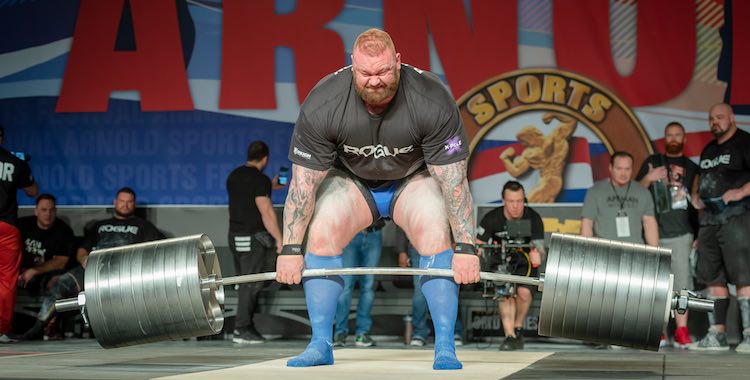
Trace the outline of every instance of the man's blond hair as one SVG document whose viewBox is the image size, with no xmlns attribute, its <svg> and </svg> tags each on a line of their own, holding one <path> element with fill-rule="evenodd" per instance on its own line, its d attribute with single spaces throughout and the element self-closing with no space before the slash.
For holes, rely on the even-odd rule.
<svg viewBox="0 0 750 380">
<path fill-rule="evenodd" d="M 394 44 L 390 36 L 387 32 L 376 28 L 372 28 L 360 34 L 355 41 L 352 50 L 353 53 L 358 50 L 364 54 L 370 56 L 377 56 L 381 54 L 385 51 L 390 50 L 394 56 L 396 53 Z"/>
</svg>

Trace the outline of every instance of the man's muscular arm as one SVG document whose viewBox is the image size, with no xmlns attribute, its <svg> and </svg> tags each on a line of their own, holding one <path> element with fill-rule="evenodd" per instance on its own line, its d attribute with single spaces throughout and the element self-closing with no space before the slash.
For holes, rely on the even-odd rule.
<svg viewBox="0 0 750 380">
<path fill-rule="evenodd" d="M 451 164 L 445 165 L 428 165 L 429 172 L 437 181 L 441 189 L 446 207 L 455 242 L 470 243 L 474 240 L 473 202 L 469 188 L 465 160 Z"/>
<path fill-rule="evenodd" d="M 318 187 L 329 171 L 320 171 L 293 164 L 292 169 L 292 178 L 284 208 L 282 232 L 284 245 L 301 245 L 315 208 L 315 196 Z M 301 273 L 304 266 L 303 255 L 280 255 L 277 261 L 277 273 L 276 278 L 278 282 L 289 284 L 297 284 L 301 282 Z"/>
<path fill-rule="evenodd" d="M 455 242 L 471 244 L 474 240 L 473 202 L 468 184 L 465 160 L 451 164 L 445 165 L 428 165 L 429 171 L 439 184 L 446 207 L 449 221 Z M 453 263 L 454 279 L 459 283 L 471 283 L 479 281 L 479 262 L 477 256 L 461 255 L 455 255 Z"/>
<path fill-rule="evenodd" d="M 283 241 L 284 245 L 291 244 L 301 244 L 314 210 L 315 202 L 315 195 L 318 187 L 329 171 L 319 171 L 292 164 L 292 179 L 287 198 L 285 202 L 283 214 Z"/>
<path fill-rule="evenodd" d="M 567 139 L 572 135 L 576 128 L 578 123 L 573 117 L 561 113 L 547 112 L 543 117 L 543 123 L 548 124 L 554 119 L 558 119 L 560 123 L 556 129 L 551 133 L 550 137 L 555 140 L 563 140 Z"/>
<path fill-rule="evenodd" d="M 733 201 L 739 201 L 750 195 L 750 182 L 746 182 L 742 187 L 734 189 L 727 190 L 722 196 L 723 201 L 727 204 Z"/>
<path fill-rule="evenodd" d="M 513 147 L 508 147 L 501 153 L 499 157 L 503 163 L 508 173 L 515 177 L 519 177 L 530 169 L 530 164 L 526 158 L 522 155 L 514 158 L 515 150 Z"/>
</svg>

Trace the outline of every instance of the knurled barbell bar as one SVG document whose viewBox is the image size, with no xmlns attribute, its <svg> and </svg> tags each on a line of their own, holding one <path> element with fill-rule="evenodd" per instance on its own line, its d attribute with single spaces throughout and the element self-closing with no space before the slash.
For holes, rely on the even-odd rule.
<svg viewBox="0 0 750 380">
<path fill-rule="evenodd" d="M 102 347 L 108 348 L 218 334 L 223 326 L 224 286 L 275 279 L 275 272 L 263 273 L 222 278 L 217 255 L 212 243 L 206 235 L 189 236 L 93 251 L 89 256 L 85 277 L 85 290 L 75 298 L 60 300 L 55 304 L 58 312 L 79 309 Z M 668 320 L 670 309 L 683 313 L 687 310 L 712 311 L 714 302 L 697 298 L 687 291 L 673 292 L 669 250 L 641 245 L 570 235 L 552 234 L 545 274 L 539 278 L 484 272 L 479 275 L 483 280 L 515 283 L 536 286 L 542 293 L 539 327 L 539 334 L 658 351 L 659 337 Z M 453 277 L 453 271 L 444 269 L 383 268 L 304 269 L 302 277 L 314 277 L 332 275 L 421 275 Z"/>
</svg>

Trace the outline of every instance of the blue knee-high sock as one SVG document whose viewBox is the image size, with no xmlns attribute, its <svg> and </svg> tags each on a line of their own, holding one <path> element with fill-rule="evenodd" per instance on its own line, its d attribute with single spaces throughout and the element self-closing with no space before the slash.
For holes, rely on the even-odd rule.
<svg viewBox="0 0 750 380">
<path fill-rule="evenodd" d="M 457 316 L 458 304 L 458 286 L 452 278 L 423 276 L 420 281 L 422 291 L 427 301 L 434 325 L 435 337 L 435 348 L 433 369 L 461 369 L 462 365 L 456 356 L 455 350 L 454 331 Z M 450 249 L 432 256 L 420 256 L 420 268 L 450 269 L 452 265 L 453 250 Z"/>
<path fill-rule="evenodd" d="M 343 280 L 341 276 L 327 276 L 323 277 L 304 278 L 303 284 L 308 312 L 312 327 L 312 338 L 305 351 L 298 356 L 288 360 L 287 366 L 296 367 L 305 367 L 319 365 L 330 365 L 334 363 L 332 348 L 333 322 L 338 298 L 343 288 Z M 341 255 L 331 257 L 317 256 L 309 252 L 305 256 L 305 269 L 320 269 L 343 268 L 343 259 Z"/>
</svg>

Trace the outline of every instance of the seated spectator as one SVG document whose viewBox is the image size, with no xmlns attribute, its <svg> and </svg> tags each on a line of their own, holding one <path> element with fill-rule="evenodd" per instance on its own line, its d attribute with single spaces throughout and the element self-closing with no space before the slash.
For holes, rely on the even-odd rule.
<svg viewBox="0 0 750 380">
<path fill-rule="evenodd" d="M 142 218 L 135 216 L 136 200 L 136 193 L 130 187 L 124 187 L 118 191 L 114 203 L 114 214 L 112 218 L 96 222 L 93 227 L 87 231 L 83 246 L 77 249 L 76 258 L 81 265 L 70 270 L 62 275 L 52 288 L 48 296 L 44 297 L 42 307 L 37 317 L 37 323 L 28 331 L 23 336 L 30 339 L 41 336 L 44 328 L 55 315 L 54 303 L 57 299 L 73 297 L 83 290 L 84 278 L 84 273 L 89 253 L 94 250 L 115 247 L 165 238 L 163 234 L 150 222 Z M 60 335 L 48 333 L 48 337 L 56 338 Z"/>
<path fill-rule="evenodd" d="M 56 218 L 56 198 L 50 194 L 41 194 L 36 200 L 34 215 L 18 219 L 18 226 L 21 233 L 23 248 L 21 271 L 18 277 L 17 286 L 28 290 L 31 295 L 52 295 L 50 292 L 58 278 L 70 261 L 73 254 L 73 246 L 74 236 L 71 228 L 63 221 Z M 25 339 L 37 339 L 41 337 L 44 321 L 37 320 L 33 328 L 18 338 Z"/>
<path fill-rule="evenodd" d="M 38 294 L 44 291 L 47 284 L 64 270 L 70 261 L 73 254 L 74 235 L 72 230 L 64 221 L 57 219 L 56 199 L 53 195 L 44 193 L 37 198 L 34 212 L 34 216 L 30 216 L 19 218 L 18 223 L 22 238 L 23 248 L 22 260 L 17 283 L 17 287 L 26 289 L 33 294 Z"/>
</svg>

